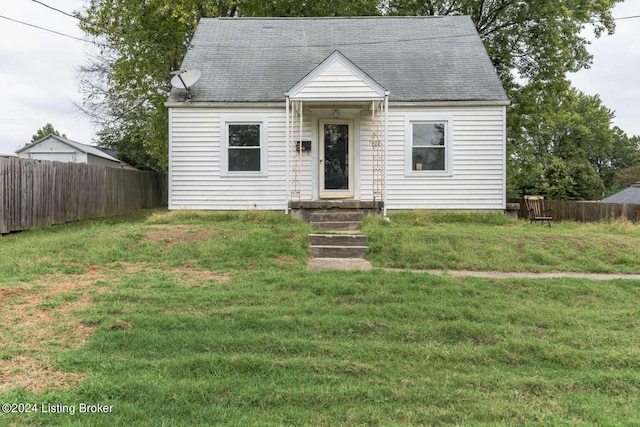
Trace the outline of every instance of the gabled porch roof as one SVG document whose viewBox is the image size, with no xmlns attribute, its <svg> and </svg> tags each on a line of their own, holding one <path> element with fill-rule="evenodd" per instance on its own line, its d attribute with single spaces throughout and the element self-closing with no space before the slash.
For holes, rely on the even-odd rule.
<svg viewBox="0 0 640 427">
<path fill-rule="evenodd" d="M 360 101 L 383 100 L 388 93 L 383 87 L 339 51 L 335 51 L 284 94 L 292 101 Z"/>
</svg>

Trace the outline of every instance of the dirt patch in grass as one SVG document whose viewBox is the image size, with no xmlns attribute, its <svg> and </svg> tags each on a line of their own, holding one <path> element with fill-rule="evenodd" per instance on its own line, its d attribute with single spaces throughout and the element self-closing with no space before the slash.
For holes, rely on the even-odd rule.
<svg viewBox="0 0 640 427">
<path fill-rule="evenodd" d="M 194 226 L 182 225 L 172 225 L 168 226 L 154 226 L 144 232 L 143 236 L 137 243 L 151 242 L 156 243 L 161 243 L 163 249 L 167 249 L 178 243 L 195 243 L 205 241 L 212 235 L 211 230 L 207 228 Z"/>
<path fill-rule="evenodd" d="M 195 287 L 228 281 L 231 274 L 198 269 L 187 265 L 177 268 L 151 266 L 147 263 L 113 263 L 113 264 L 85 266 L 82 274 L 38 276 L 36 280 L 14 287 L 0 288 L 0 392 L 19 387 L 35 392 L 58 388 L 67 388 L 78 384 L 86 377 L 81 374 L 65 372 L 56 369 L 52 361 L 52 354 L 60 350 L 82 346 L 91 336 L 96 327 L 84 325 L 77 313 L 92 306 L 95 293 L 112 292 L 114 287 L 126 276 L 142 272 L 160 271 L 170 274 L 176 284 Z M 204 239 L 201 233 L 196 236 L 186 229 L 171 235 L 168 241 L 178 242 L 178 235 L 196 239 Z M 148 239 L 161 236 L 166 239 L 167 235 L 154 230 Z"/>
<path fill-rule="evenodd" d="M 37 392 L 53 388 L 68 387 L 76 384 L 83 379 L 84 375 L 59 371 L 52 365 L 51 354 L 56 350 L 81 346 L 90 336 L 94 328 L 81 324 L 75 313 L 79 310 L 90 306 L 92 302 L 89 290 L 97 283 L 106 279 L 105 273 L 89 269 L 85 274 L 58 276 L 42 276 L 27 285 L 18 288 L 0 289 L 0 325 L 1 350 L 0 369 L 0 391 L 21 387 Z M 99 292 L 105 292 L 104 287 L 100 287 Z"/>
<path fill-rule="evenodd" d="M 193 269 L 193 268 L 184 268 L 173 268 L 168 270 L 173 276 L 175 283 L 184 286 L 201 286 L 213 282 L 221 283 L 230 280 L 231 276 L 229 273 L 223 273 L 214 271 Z"/>
<path fill-rule="evenodd" d="M 300 264 L 300 260 L 297 258 L 293 256 L 287 255 L 281 255 L 276 257 L 276 260 L 278 263 L 292 265 L 296 265 Z"/>
</svg>

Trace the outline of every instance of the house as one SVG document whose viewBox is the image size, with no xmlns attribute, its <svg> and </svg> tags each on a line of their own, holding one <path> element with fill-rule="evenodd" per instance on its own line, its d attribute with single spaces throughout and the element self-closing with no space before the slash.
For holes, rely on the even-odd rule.
<svg viewBox="0 0 640 427">
<path fill-rule="evenodd" d="M 636 182 L 629 187 L 621 191 L 606 198 L 601 201 L 603 203 L 634 204 L 640 204 L 640 182 Z"/>
<path fill-rule="evenodd" d="M 260 209 L 281 210 L 326 206 L 353 206 L 389 209 L 505 210 L 505 137 L 507 96 L 470 17 L 464 16 L 437 17 L 231 18 L 201 19 L 181 68 L 200 71 L 202 77 L 189 90 L 173 88 L 166 104 L 169 115 L 169 208 L 225 210 Z"/>
<path fill-rule="evenodd" d="M 116 158 L 104 152 L 99 148 L 74 141 L 52 134 L 50 134 L 16 151 L 17 157 L 27 159 L 57 161 L 62 162 L 83 163 L 118 168 L 124 167 L 126 165 Z"/>
</svg>

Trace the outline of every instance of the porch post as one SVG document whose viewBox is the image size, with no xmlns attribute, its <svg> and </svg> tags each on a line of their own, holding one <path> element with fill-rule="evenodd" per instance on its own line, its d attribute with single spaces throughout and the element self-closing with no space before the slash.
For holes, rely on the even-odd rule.
<svg viewBox="0 0 640 427">
<path fill-rule="evenodd" d="M 388 100 L 389 92 L 385 90 L 384 107 L 384 150 L 383 173 L 383 217 L 387 219 L 387 171 L 388 137 Z"/>
<path fill-rule="evenodd" d="M 286 193 L 285 198 L 286 205 L 285 206 L 285 214 L 289 214 L 290 190 L 290 150 L 291 138 L 290 131 L 291 133 L 290 124 L 290 116 L 289 118 L 290 110 L 290 100 L 289 96 L 286 96 L 286 114 L 285 123 L 286 129 L 285 136 L 285 146 L 286 168 L 286 184 L 285 189 Z"/>
</svg>

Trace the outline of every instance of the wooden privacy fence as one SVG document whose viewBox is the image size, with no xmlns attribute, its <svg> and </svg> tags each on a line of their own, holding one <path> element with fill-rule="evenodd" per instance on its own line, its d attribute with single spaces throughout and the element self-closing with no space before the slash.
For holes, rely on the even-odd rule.
<svg viewBox="0 0 640 427">
<path fill-rule="evenodd" d="M 85 164 L 30 160 L 13 158 L 0 158 L 0 233 L 22 230 L 85 219 L 117 215 L 145 208 L 165 206 L 167 202 L 166 174 L 112 168 Z"/>
<path fill-rule="evenodd" d="M 624 219 L 637 222 L 640 211 L 640 205 L 636 204 L 627 204 L 605 203 L 588 201 L 545 200 L 545 206 L 553 208 L 551 215 L 554 221 L 598 222 L 619 219 Z M 520 203 L 518 215 L 519 218 L 528 218 L 528 215 L 524 199 L 508 198 L 507 203 Z"/>
</svg>

